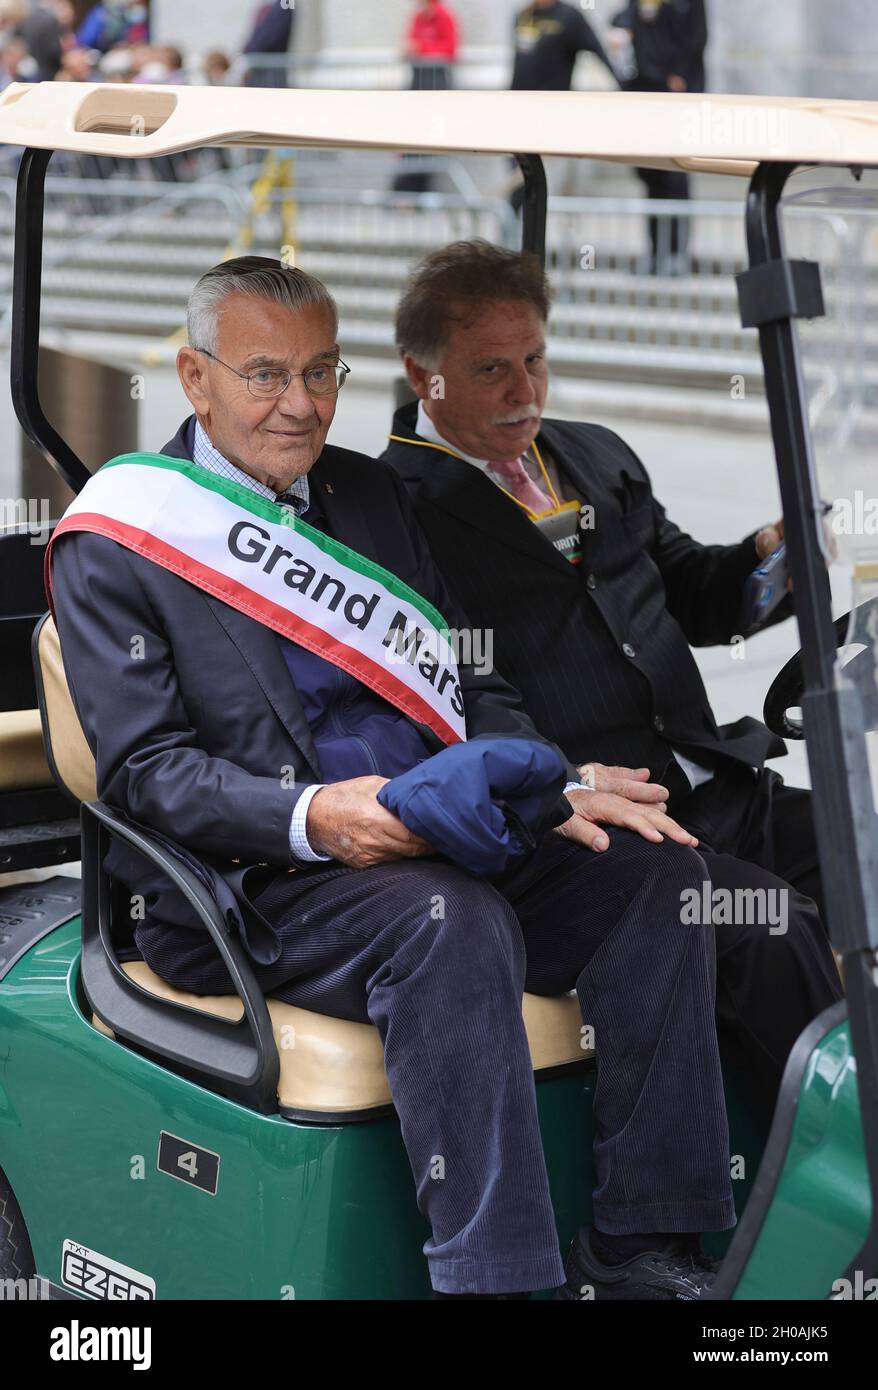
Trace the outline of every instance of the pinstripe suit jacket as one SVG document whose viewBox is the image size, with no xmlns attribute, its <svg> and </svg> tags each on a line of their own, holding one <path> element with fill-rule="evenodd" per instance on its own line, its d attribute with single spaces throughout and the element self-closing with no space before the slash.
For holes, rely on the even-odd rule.
<svg viewBox="0 0 878 1390">
<path fill-rule="evenodd" d="M 649 767 L 656 779 L 674 778 L 673 747 L 710 766 L 727 759 L 755 766 L 786 751 L 784 743 L 753 717 L 718 728 L 690 647 L 726 643 L 738 632 L 742 584 L 758 562 L 753 535 L 733 546 L 703 546 L 674 526 L 653 494 L 649 478 L 638 458 L 615 433 L 598 425 L 543 420 L 537 443 L 554 458 L 563 482 L 595 509 L 595 529 L 584 532 L 583 563 L 576 567 L 560 556 L 517 505 L 470 463 L 416 443 L 416 402 L 396 412 L 393 433 L 413 442 L 391 442 L 381 457 L 397 469 L 406 484 L 438 567 L 473 626 L 493 629 L 496 669 L 519 690 L 537 727 L 572 759 Z M 786 600 L 774 620 L 790 613 Z"/>
</svg>

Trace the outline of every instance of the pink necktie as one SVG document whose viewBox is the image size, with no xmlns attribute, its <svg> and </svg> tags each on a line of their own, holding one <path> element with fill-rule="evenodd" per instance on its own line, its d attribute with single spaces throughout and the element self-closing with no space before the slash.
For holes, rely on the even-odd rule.
<svg viewBox="0 0 878 1390">
<path fill-rule="evenodd" d="M 521 457 L 511 462 L 489 462 L 489 468 L 502 479 L 515 499 L 533 512 L 541 514 L 552 509 L 552 499 L 530 478 Z"/>
</svg>

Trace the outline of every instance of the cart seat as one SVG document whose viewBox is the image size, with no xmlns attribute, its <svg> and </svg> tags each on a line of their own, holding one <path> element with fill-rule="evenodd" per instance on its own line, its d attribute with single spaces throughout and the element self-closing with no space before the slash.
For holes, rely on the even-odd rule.
<svg viewBox="0 0 878 1390">
<path fill-rule="evenodd" d="M 271 998 L 267 1000 L 280 1060 L 278 1099 L 281 1110 L 320 1115 L 354 1114 L 390 1105 L 391 1099 L 383 1061 L 383 1047 L 376 1027 L 320 1014 Z M 535 1072 L 581 1061 L 594 1054 L 581 1048 L 581 1013 L 575 996 L 546 997 L 524 994 L 523 1015 Z M 169 1001 L 236 1022 L 244 1014 L 238 996 L 200 996 L 172 987 L 152 971 L 145 961 L 128 961 L 121 966 L 138 986 Z M 93 1024 L 101 1031 L 113 1037 L 110 1030 L 93 1014 Z"/>
<path fill-rule="evenodd" d="M 59 638 L 54 620 L 50 615 L 42 619 L 35 632 L 35 668 L 44 740 L 50 766 L 58 781 L 76 801 L 92 801 L 97 799 L 95 760 L 86 739 L 71 697 L 62 658 Z"/>
<path fill-rule="evenodd" d="M 47 760 L 43 742 L 39 709 L 0 711 L 0 792 L 13 791 L 32 788 L 47 788 L 55 785 Z"/>
<path fill-rule="evenodd" d="M 267 1000 L 280 1061 L 278 1096 L 281 1110 L 321 1115 L 355 1114 L 391 1104 L 380 1037 L 375 1026 L 324 1016 L 271 998 Z M 97 797 L 94 759 L 76 715 L 65 674 L 55 622 L 47 616 L 36 633 L 36 653 L 45 740 L 51 765 L 62 783 L 78 800 L 93 801 Z M 524 994 L 523 1013 L 534 1068 L 537 1072 L 582 1061 L 594 1054 L 582 1049 L 581 1016 L 577 999 L 571 996 L 549 997 Z M 143 960 L 123 962 L 122 968 L 139 987 L 167 1001 L 233 1021 L 242 1018 L 243 1006 L 238 996 L 199 996 L 176 988 L 158 977 Z M 94 1025 L 112 1037 L 110 1029 L 94 1014 Z"/>
</svg>

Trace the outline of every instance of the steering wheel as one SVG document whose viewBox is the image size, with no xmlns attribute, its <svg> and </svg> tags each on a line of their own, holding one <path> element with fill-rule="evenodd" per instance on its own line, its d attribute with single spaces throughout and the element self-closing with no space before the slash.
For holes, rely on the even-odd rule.
<svg viewBox="0 0 878 1390">
<path fill-rule="evenodd" d="M 804 732 L 801 705 L 804 686 L 800 650 L 782 668 L 773 681 L 766 695 L 763 710 L 763 720 L 771 731 L 787 739 L 804 740 Z M 870 661 L 874 667 L 875 659 L 874 653 L 867 649 L 854 657 L 845 667 L 846 672 L 854 673 L 855 668 L 865 671 Z M 851 611 L 834 620 L 837 647 L 847 645 L 846 639 L 850 623 Z M 864 615 L 871 609 L 878 607 L 878 599 L 872 598 L 855 611 Z"/>
</svg>

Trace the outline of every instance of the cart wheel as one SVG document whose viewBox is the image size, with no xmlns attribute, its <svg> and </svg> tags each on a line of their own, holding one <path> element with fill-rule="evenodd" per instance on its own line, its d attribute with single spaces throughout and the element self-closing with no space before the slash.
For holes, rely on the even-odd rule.
<svg viewBox="0 0 878 1390">
<path fill-rule="evenodd" d="M 2 1170 L 0 1170 L 0 1281 L 7 1279 L 17 1280 L 29 1279 L 35 1275 L 33 1255 L 23 1216 L 13 1193 Z"/>
</svg>

